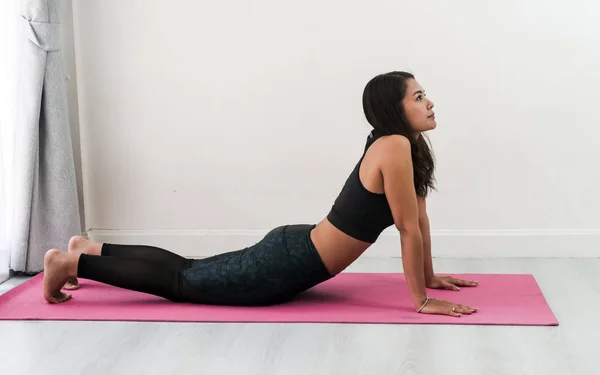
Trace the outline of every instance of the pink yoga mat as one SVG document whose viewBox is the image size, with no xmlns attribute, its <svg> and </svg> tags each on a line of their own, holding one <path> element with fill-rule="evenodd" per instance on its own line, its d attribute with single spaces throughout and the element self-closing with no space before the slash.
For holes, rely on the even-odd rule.
<svg viewBox="0 0 600 375">
<path fill-rule="evenodd" d="M 457 277 L 479 281 L 479 286 L 472 288 L 463 287 L 460 291 L 428 290 L 429 296 L 478 307 L 479 312 L 459 318 L 439 315 L 419 314 L 415 312 L 405 284 L 404 274 L 396 273 L 349 273 L 345 272 L 302 294 L 295 300 L 286 304 L 266 307 L 237 307 L 176 304 L 158 297 L 136 292 L 129 291 L 80 278 L 81 289 L 71 292 L 74 298 L 64 303 L 55 305 L 49 304 L 42 297 L 43 273 L 0 296 L 0 320 L 69 320 L 200 322 L 302 322 L 347 323 L 430 324 L 507 325 L 559 325 L 532 275 L 510 274 L 452 274 Z"/>
</svg>

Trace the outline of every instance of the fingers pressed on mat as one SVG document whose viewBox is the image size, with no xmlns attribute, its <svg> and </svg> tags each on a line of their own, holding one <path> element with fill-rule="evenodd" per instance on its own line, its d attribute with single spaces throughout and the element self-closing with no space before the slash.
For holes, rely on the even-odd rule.
<svg viewBox="0 0 600 375">
<path fill-rule="evenodd" d="M 468 314 L 472 313 L 476 311 L 477 310 L 473 308 L 468 306 L 462 305 L 458 305 L 458 306 L 457 310 L 463 313 L 467 313 Z"/>
</svg>

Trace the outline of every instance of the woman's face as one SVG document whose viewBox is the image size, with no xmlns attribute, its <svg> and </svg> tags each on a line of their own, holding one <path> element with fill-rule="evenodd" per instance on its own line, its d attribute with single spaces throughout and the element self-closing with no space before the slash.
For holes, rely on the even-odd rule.
<svg viewBox="0 0 600 375">
<path fill-rule="evenodd" d="M 424 90 L 415 79 L 409 79 L 407 82 L 407 89 L 402 103 L 404 107 L 406 117 L 411 127 L 415 133 L 419 133 L 436 128 L 436 124 L 434 112 L 432 110 L 434 106 L 433 102 L 426 98 Z"/>
</svg>

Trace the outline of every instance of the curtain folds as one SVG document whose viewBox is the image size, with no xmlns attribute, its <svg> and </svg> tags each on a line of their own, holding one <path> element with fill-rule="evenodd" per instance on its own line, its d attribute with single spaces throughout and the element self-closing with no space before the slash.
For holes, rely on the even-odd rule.
<svg viewBox="0 0 600 375">
<path fill-rule="evenodd" d="M 67 105 L 67 99 L 60 47 L 60 0 L 26 0 L 21 2 L 21 11 L 19 39 L 20 57 L 17 66 L 17 77 L 18 85 L 14 145 L 14 161 L 11 176 L 13 209 L 10 234 L 10 269 L 28 273 L 40 272 L 43 268 L 43 258 L 46 251 L 51 248 L 66 249 L 70 236 L 81 233 L 75 169 Z"/>
</svg>

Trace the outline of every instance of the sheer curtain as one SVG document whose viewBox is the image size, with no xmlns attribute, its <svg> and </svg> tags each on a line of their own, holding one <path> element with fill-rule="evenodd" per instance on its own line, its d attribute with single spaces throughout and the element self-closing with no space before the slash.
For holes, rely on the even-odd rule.
<svg viewBox="0 0 600 375">
<path fill-rule="evenodd" d="M 14 137 L 16 94 L 16 70 L 18 51 L 17 43 L 18 39 L 18 22 L 20 17 L 19 6 L 19 0 L 1 0 L 0 5 L 0 283 L 7 278 L 9 265 L 9 254 L 11 215 L 12 211 L 11 188 L 10 178 L 14 153 Z"/>
<path fill-rule="evenodd" d="M 5 152 L 6 151 L 3 133 L 0 133 L 0 139 L 2 142 L 2 148 L 0 152 L 0 284 L 8 278 L 9 250 L 9 241 L 8 237 L 9 229 L 9 221 L 8 194 L 6 173 Z"/>
<path fill-rule="evenodd" d="M 0 153 L 0 283 L 4 282 L 8 277 L 9 263 L 9 241 L 8 237 L 9 229 L 9 221 L 8 194 L 6 172 L 5 153 L 6 149 L 4 146 L 4 130 L 0 135 L 0 140 L 2 143 Z"/>
</svg>

